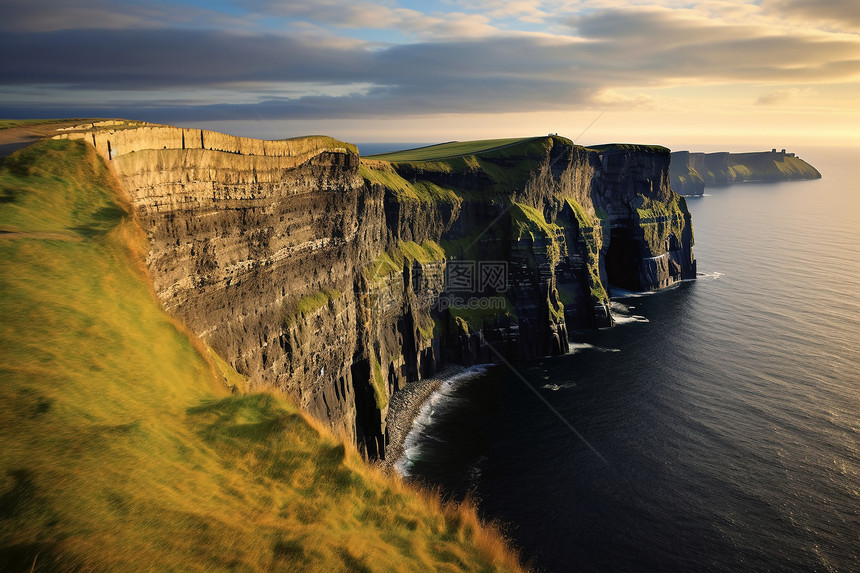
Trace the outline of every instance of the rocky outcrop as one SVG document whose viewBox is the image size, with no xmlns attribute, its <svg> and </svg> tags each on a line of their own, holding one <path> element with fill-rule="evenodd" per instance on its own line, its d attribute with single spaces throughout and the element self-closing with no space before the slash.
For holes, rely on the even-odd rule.
<svg viewBox="0 0 860 573">
<path fill-rule="evenodd" d="M 702 195 L 706 186 L 716 186 L 742 182 L 763 181 L 781 181 L 819 179 L 821 175 L 816 169 L 792 153 L 787 153 L 785 149 L 778 151 L 774 149 L 769 152 L 737 153 L 720 152 L 714 153 L 692 153 L 688 151 L 680 151 L 671 153 L 671 166 L 670 175 L 672 188 L 681 195 Z"/>
<path fill-rule="evenodd" d="M 87 140 L 109 161 L 148 235 L 150 250 L 147 262 L 161 303 L 247 378 L 249 388 L 274 387 L 286 392 L 302 407 L 357 444 L 370 457 L 384 457 L 387 441 L 385 421 L 390 398 L 409 384 L 432 376 L 444 363 L 464 364 L 565 353 L 570 330 L 612 325 L 606 289 L 610 283 L 634 290 L 655 290 L 695 276 L 690 218 L 684 201 L 669 189 L 669 152 L 665 148 L 617 145 L 585 150 L 560 137 L 537 138 L 490 151 L 435 161 L 360 161 L 354 146 L 323 137 L 264 142 L 198 130 L 120 123 L 72 130 L 59 136 Z"/>
</svg>

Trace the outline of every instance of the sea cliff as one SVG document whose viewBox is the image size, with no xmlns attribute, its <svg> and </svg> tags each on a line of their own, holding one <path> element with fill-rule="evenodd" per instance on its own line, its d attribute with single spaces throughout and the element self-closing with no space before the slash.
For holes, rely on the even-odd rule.
<svg viewBox="0 0 860 573">
<path fill-rule="evenodd" d="M 706 186 L 716 186 L 742 182 L 763 181 L 781 181 L 819 179 L 821 175 L 816 169 L 793 153 L 774 149 L 768 152 L 734 153 L 723 152 L 711 153 L 695 153 L 687 151 L 671 152 L 671 164 L 670 175 L 672 189 L 683 195 L 702 195 Z"/>
<path fill-rule="evenodd" d="M 614 145 L 585 149 L 555 135 L 448 154 L 441 148 L 423 159 L 394 155 L 361 160 L 354 146 L 323 137 L 266 142 L 201 131 L 149 124 L 83 125 L 58 137 L 87 141 L 108 161 L 148 237 L 147 263 L 159 301 L 247 379 L 250 388 L 276 388 L 352 442 L 369 458 L 384 457 L 387 441 L 386 415 L 390 398 L 406 385 L 431 376 L 443 366 L 566 353 L 570 330 L 611 326 L 607 289 L 610 283 L 631 290 L 656 290 L 695 276 L 692 228 L 685 201 L 669 188 L 669 149 L 650 146 Z M 486 277 L 478 276 L 482 269 L 496 269 Z"/>
</svg>

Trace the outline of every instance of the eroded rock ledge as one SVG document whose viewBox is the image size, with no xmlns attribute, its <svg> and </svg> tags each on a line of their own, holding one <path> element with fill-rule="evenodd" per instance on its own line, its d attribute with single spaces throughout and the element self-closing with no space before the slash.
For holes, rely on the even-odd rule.
<svg viewBox="0 0 860 573">
<path fill-rule="evenodd" d="M 496 361 L 496 352 L 511 358 L 567 353 L 569 331 L 611 325 L 606 288 L 609 283 L 633 290 L 658 289 L 695 276 L 692 229 L 685 201 L 669 189 L 669 152 L 666 148 L 622 145 L 585 149 L 557 136 L 535 138 L 502 148 L 435 161 L 361 160 L 354 146 L 323 137 L 260 141 L 197 130 L 121 122 L 78 127 L 60 136 L 88 141 L 110 162 L 147 233 L 151 249 L 147 261 L 160 302 L 248 379 L 249 387 L 278 387 L 308 411 L 354 442 L 371 458 L 384 456 L 388 399 L 408 384 L 431 376 L 444 365 Z M 503 284 L 455 286 L 450 269 L 471 262 L 505 264 Z"/>
</svg>

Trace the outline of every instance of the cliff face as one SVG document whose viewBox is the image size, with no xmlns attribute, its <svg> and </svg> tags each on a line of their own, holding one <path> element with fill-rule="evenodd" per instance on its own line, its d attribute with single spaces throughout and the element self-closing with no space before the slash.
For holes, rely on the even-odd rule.
<svg viewBox="0 0 860 573">
<path fill-rule="evenodd" d="M 817 179 L 822 176 L 816 169 L 794 154 L 775 150 L 768 152 L 738 153 L 719 152 L 715 153 L 693 153 L 686 151 L 672 152 L 671 157 L 671 166 L 670 175 L 672 188 L 679 193 L 685 195 L 701 195 L 705 187 L 752 181 L 780 181 Z"/>
<path fill-rule="evenodd" d="M 383 456 L 386 442 L 385 420 L 390 396 L 408 383 L 432 375 L 442 363 L 473 363 L 567 352 L 569 330 L 612 325 L 606 288 L 610 283 L 633 290 L 655 290 L 695 276 L 690 218 L 684 200 L 669 190 L 668 149 L 616 145 L 589 151 L 558 137 L 537 138 L 487 152 L 432 161 L 360 160 L 354 147 L 325 137 L 267 142 L 162 126 L 110 127 L 72 131 L 62 136 L 89 141 L 111 163 L 149 236 L 150 252 L 147 260 L 160 302 L 248 379 L 250 387 L 281 388 L 308 411 L 357 443 L 369 457 Z"/>
</svg>

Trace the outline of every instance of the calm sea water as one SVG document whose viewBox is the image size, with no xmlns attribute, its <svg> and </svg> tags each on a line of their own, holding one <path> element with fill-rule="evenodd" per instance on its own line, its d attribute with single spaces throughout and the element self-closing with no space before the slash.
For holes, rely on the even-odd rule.
<svg viewBox="0 0 860 573">
<path fill-rule="evenodd" d="M 708 190 L 708 196 L 690 200 L 701 276 L 662 293 L 615 299 L 621 324 L 613 329 L 576 335 L 571 355 L 516 364 L 514 370 L 498 365 L 448 384 L 418 423 L 400 467 L 405 474 L 437 485 L 457 496 L 471 491 L 484 515 L 501 521 L 526 558 L 545 571 L 860 571 L 860 185 L 856 181 L 857 152 L 812 150 L 803 155 L 825 175 L 821 181 L 742 185 Z M 538 391 L 601 456 L 596 455 L 526 385 Z"/>
</svg>

